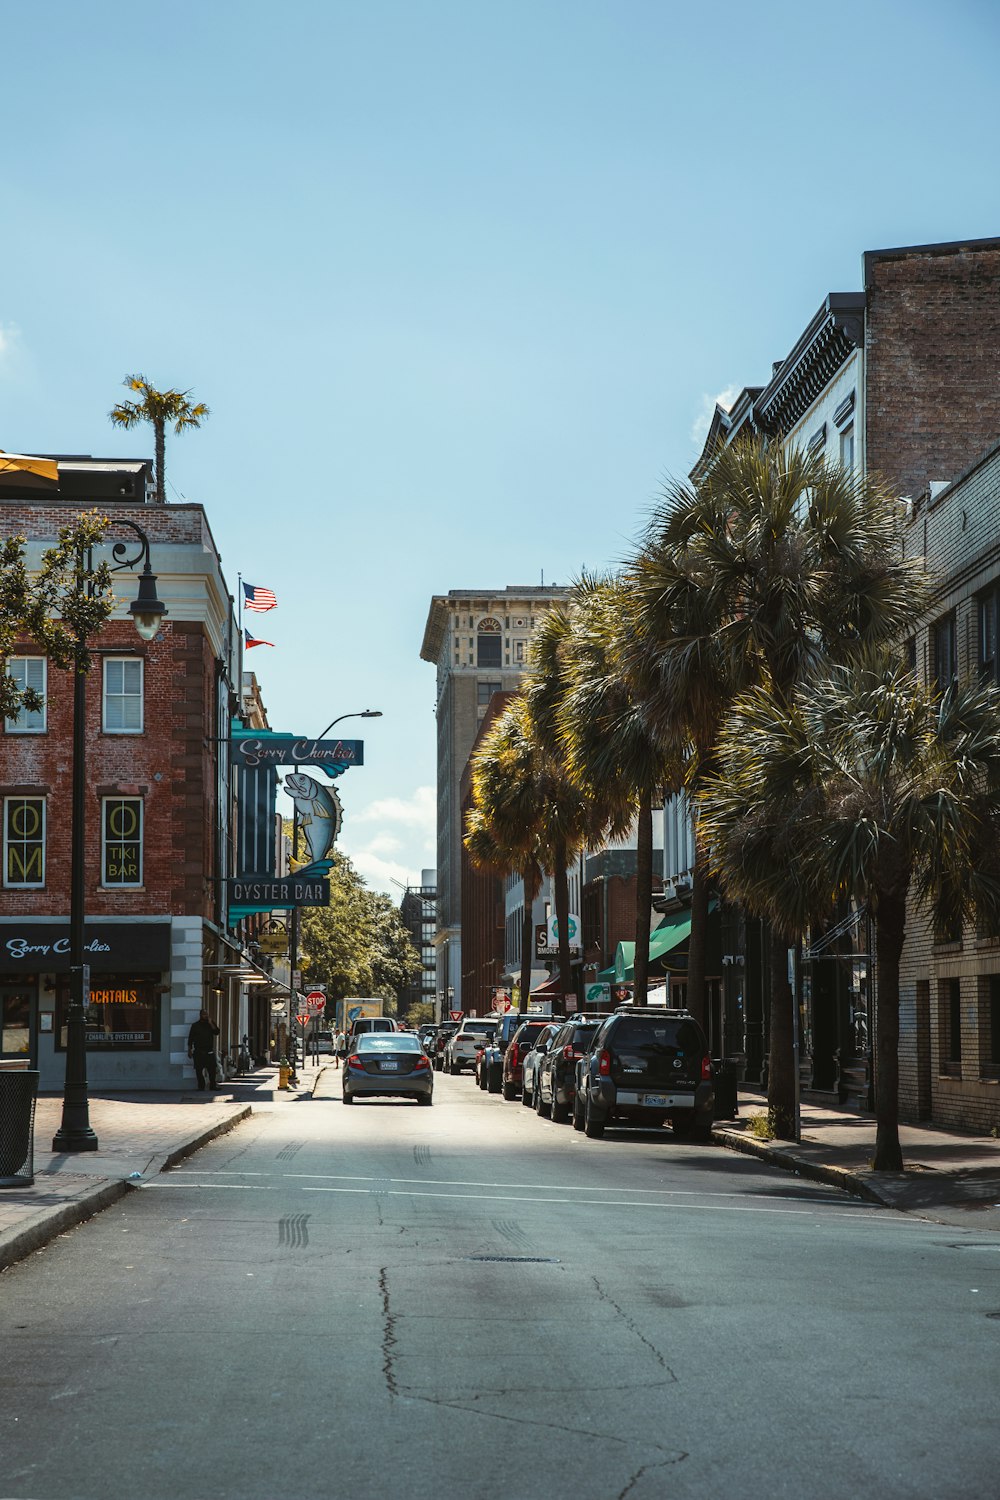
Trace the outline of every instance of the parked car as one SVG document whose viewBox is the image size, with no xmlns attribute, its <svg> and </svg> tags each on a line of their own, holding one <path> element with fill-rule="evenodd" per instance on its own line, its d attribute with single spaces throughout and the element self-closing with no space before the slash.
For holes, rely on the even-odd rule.
<svg viewBox="0 0 1000 1500">
<path fill-rule="evenodd" d="M 432 1061 L 435 1071 L 442 1071 L 444 1064 L 444 1054 L 447 1042 L 457 1028 L 457 1023 L 445 1023 L 437 1027 L 433 1041 Z"/>
<path fill-rule="evenodd" d="M 332 1054 L 334 1050 L 334 1035 L 332 1030 L 321 1030 L 317 1031 L 315 1042 L 315 1049 L 317 1053 L 327 1053 Z"/>
<path fill-rule="evenodd" d="M 624 1008 L 601 1023 L 588 1051 L 577 1063 L 576 1094 L 573 1106 L 573 1124 L 591 1138 L 601 1137 L 608 1122 L 625 1121 L 642 1125 L 662 1125 L 668 1117 L 676 1135 L 701 1141 L 710 1140 L 714 1100 L 711 1060 L 705 1035 L 689 1011 L 672 1009 Z"/>
<path fill-rule="evenodd" d="M 522 1104 L 532 1108 L 535 1104 L 537 1092 L 536 1087 L 538 1070 L 555 1036 L 561 1028 L 561 1022 L 551 1020 L 534 1038 L 532 1046 L 524 1053 L 522 1063 L 522 1090 L 521 1094 Z"/>
<path fill-rule="evenodd" d="M 486 1033 L 481 1041 L 477 1041 L 475 1045 L 476 1050 L 474 1068 L 476 1081 L 481 1090 L 488 1091 L 490 1079 L 490 1067 L 488 1059 L 488 1054 L 494 1037 L 495 1027 Z"/>
<path fill-rule="evenodd" d="M 550 1114 L 553 1121 L 561 1123 L 570 1119 L 576 1092 L 576 1065 L 589 1049 L 604 1017 L 577 1015 L 565 1021 L 539 1060 L 534 1077 L 534 1101 L 536 1112 L 542 1115 Z"/>
<path fill-rule="evenodd" d="M 465 1016 L 446 1044 L 444 1055 L 444 1069 L 453 1075 L 465 1070 L 474 1070 L 476 1058 L 476 1042 L 483 1040 L 487 1032 L 491 1031 L 495 1023 L 492 1019 Z"/>
<path fill-rule="evenodd" d="M 502 1092 L 505 1100 L 514 1100 L 522 1090 L 525 1059 L 532 1050 L 542 1033 L 553 1024 L 551 1017 L 522 1019 L 522 1024 L 516 1028 L 503 1055 L 502 1068 Z"/>
<path fill-rule="evenodd" d="M 528 1018 L 526 1013 L 513 1009 L 498 1016 L 494 1038 L 486 1050 L 483 1065 L 487 1070 L 489 1092 L 501 1092 L 503 1078 L 503 1057 L 513 1035 Z M 550 1020 L 551 1016 L 544 1016 L 542 1020 Z"/>
<path fill-rule="evenodd" d="M 374 1031 L 359 1035 L 349 1052 L 343 1070 L 343 1104 L 353 1104 L 356 1098 L 376 1096 L 411 1097 L 423 1105 L 431 1105 L 433 1096 L 433 1073 L 429 1060 L 415 1035 L 410 1033 Z"/>
</svg>

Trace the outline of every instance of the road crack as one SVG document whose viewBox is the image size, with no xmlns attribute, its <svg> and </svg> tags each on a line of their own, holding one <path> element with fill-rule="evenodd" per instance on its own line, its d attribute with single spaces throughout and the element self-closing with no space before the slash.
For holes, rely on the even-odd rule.
<svg viewBox="0 0 1000 1500">
<path fill-rule="evenodd" d="M 382 1299 L 383 1329 L 381 1348 L 383 1358 L 382 1369 L 387 1389 L 391 1398 L 395 1398 L 399 1392 L 395 1371 L 395 1348 L 396 1344 L 395 1317 L 391 1309 L 387 1273 L 387 1268 L 381 1267 L 379 1274 L 379 1287 Z"/>
<path fill-rule="evenodd" d="M 627 1328 L 650 1352 L 658 1363 L 668 1374 L 672 1382 L 676 1383 L 677 1377 L 667 1364 L 662 1353 L 650 1341 L 614 1298 L 602 1287 L 597 1277 L 591 1277 L 592 1282 L 600 1299 L 612 1307 Z"/>
<path fill-rule="evenodd" d="M 677 1453 L 675 1457 L 655 1463 L 644 1465 L 631 1475 L 625 1486 L 616 1496 L 614 1500 L 624 1500 L 643 1477 L 648 1472 L 654 1469 L 671 1466 L 684 1461 L 689 1456 L 687 1452 L 682 1451 Z"/>
</svg>

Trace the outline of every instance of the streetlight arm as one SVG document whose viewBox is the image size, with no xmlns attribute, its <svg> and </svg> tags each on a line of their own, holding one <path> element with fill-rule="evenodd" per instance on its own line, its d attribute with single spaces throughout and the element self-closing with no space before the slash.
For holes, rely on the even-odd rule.
<svg viewBox="0 0 1000 1500">
<path fill-rule="evenodd" d="M 377 710 L 367 709 L 367 710 L 354 712 L 341 715 L 334 719 L 321 734 L 317 736 L 318 741 L 324 739 L 329 733 L 335 725 L 346 719 L 359 717 L 364 718 L 374 718 L 383 716 L 381 710 Z"/>
</svg>

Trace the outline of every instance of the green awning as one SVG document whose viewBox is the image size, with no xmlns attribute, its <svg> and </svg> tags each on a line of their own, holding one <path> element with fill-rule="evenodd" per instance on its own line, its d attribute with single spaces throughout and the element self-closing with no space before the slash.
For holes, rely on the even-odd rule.
<svg viewBox="0 0 1000 1500">
<path fill-rule="evenodd" d="M 685 908 L 664 917 L 650 937 L 649 959 L 651 966 L 690 938 L 692 922 L 691 908 Z M 623 941 L 618 943 L 613 968 L 601 972 L 597 977 L 619 983 L 630 983 L 634 981 L 634 963 L 635 943 Z M 717 902 L 713 897 L 709 906 L 710 913 L 716 909 Z"/>
</svg>

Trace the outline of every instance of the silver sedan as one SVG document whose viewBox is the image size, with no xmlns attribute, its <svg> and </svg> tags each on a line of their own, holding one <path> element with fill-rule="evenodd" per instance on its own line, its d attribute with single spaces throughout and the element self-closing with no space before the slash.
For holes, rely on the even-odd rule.
<svg viewBox="0 0 1000 1500">
<path fill-rule="evenodd" d="M 433 1096 L 433 1072 L 430 1062 L 417 1037 L 413 1033 L 397 1032 L 387 1033 L 373 1032 L 357 1037 L 344 1065 L 343 1076 L 343 1102 L 350 1105 L 358 1097 L 383 1096 L 415 1098 L 421 1105 L 431 1105 Z"/>
</svg>

